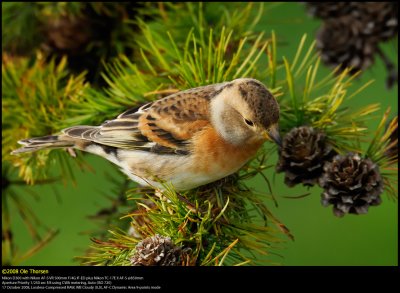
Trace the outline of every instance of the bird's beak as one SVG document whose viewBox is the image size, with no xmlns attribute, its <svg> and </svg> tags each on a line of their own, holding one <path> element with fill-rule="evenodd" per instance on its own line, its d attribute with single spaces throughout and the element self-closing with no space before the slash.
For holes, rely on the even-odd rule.
<svg viewBox="0 0 400 293">
<path fill-rule="evenodd" d="M 282 145 L 281 137 L 280 137 L 278 124 L 273 124 L 268 131 L 266 131 L 267 140 L 268 139 L 274 141 L 280 148 Z"/>
</svg>

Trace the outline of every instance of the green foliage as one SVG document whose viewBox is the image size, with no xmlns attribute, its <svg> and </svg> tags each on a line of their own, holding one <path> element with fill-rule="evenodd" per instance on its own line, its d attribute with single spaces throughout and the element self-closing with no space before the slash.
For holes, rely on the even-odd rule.
<svg viewBox="0 0 400 293">
<path fill-rule="evenodd" d="M 266 5 L 268 10 L 274 4 L 264 3 L 248 3 L 198 2 L 199 3 L 191 2 L 161 3 L 159 3 L 159 14 L 162 21 L 147 22 L 152 32 L 163 33 L 168 30 L 176 39 L 177 43 L 183 43 L 189 31 L 193 29 L 195 34 L 199 37 L 199 42 L 204 45 L 208 37 L 208 32 L 211 28 L 218 37 L 224 26 L 228 31 L 232 30 L 236 32 L 232 40 L 237 40 L 244 37 L 254 38 L 254 27 L 259 22 Z M 183 15 L 182 11 L 186 11 Z"/>
<path fill-rule="evenodd" d="M 398 120 L 397 116 L 388 123 L 388 119 L 390 112 L 390 108 L 388 108 L 384 114 L 371 140 L 367 149 L 364 153 L 365 157 L 369 158 L 379 166 L 381 175 L 384 182 L 384 189 L 388 196 L 395 200 L 398 198 L 398 156 L 388 156 L 389 150 L 391 148 L 398 144 L 398 138 L 391 141 L 390 138 L 394 130 L 398 128 Z M 388 127 L 385 129 L 385 124 Z"/>
<path fill-rule="evenodd" d="M 126 55 L 135 59 L 140 58 L 141 52 L 136 50 L 137 45 L 136 41 L 141 39 L 141 33 L 138 28 L 144 21 L 149 22 L 150 28 L 154 35 L 168 31 L 177 38 L 179 44 L 192 28 L 204 47 L 208 31 L 213 27 L 217 37 L 224 25 L 230 31 L 235 29 L 236 33 L 231 41 L 246 37 L 252 38 L 252 29 L 261 17 L 264 5 L 260 3 L 256 15 L 253 14 L 255 4 L 251 3 L 247 4 L 241 3 L 232 4 L 212 3 L 149 3 L 145 2 L 135 3 L 115 3 L 89 2 L 85 3 L 69 2 L 32 2 L 30 3 L 4 3 L 2 12 L 3 32 L 3 49 L 12 54 L 32 56 L 36 49 L 41 49 L 46 56 L 53 56 L 59 54 L 67 54 L 73 61 L 69 66 L 78 71 L 85 67 L 90 70 L 86 78 L 98 85 L 103 85 L 98 73 L 103 70 L 101 61 L 107 60 L 120 55 Z M 88 40 L 84 43 L 84 47 L 77 52 L 68 49 L 69 43 L 74 42 L 74 27 L 64 28 L 56 21 L 60 20 L 67 26 L 71 19 L 79 19 L 80 24 L 86 31 Z M 59 44 L 63 43 L 63 48 L 53 47 L 55 35 Z M 181 13 L 182 9 L 187 10 L 186 14 Z"/>
<path fill-rule="evenodd" d="M 136 202 L 139 208 L 133 212 L 128 214 L 123 218 L 130 218 L 132 227 L 135 233 L 128 233 L 120 230 L 111 232 L 113 236 L 109 241 L 94 240 L 93 251 L 83 258 L 84 263 L 94 265 L 130 265 L 129 259 L 134 254 L 136 244 L 142 239 L 156 234 L 168 236 L 178 245 L 191 249 L 187 265 L 238 265 L 249 264 L 254 265 L 266 263 L 260 260 L 260 255 L 268 255 L 278 248 L 282 240 L 282 231 L 292 238 L 287 228 L 274 217 L 264 202 L 269 193 L 263 192 L 259 193 L 246 187 L 245 181 L 259 175 L 267 169 L 265 152 L 261 152 L 253 162 L 245 167 L 238 173 L 216 182 L 182 193 L 177 193 L 172 186 L 165 183 L 162 191 L 156 191 L 156 194 L 149 194 L 142 190 L 133 189 L 128 194 L 128 199 Z"/>
<path fill-rule="evenodd" d="M 41 41 L 42 37 L 37 29 L 39 22 L 36 16 L 35 4 L 31 2 L 26 3 L 10 2 L 2 2 L 2 50 L 8 50 L 22 54 L 29 51 L 36 46 Z"/>
<path fill-rule="evenodd" d="M 297 52 L 291 63 L 283 56 L 285 75 L 285 79 L 278 81 L 277 85 L 284 94 L 278 98 L 281 108 L 281 112 L 280 127 L 283 134 L 295 127 L 303 125 L 308 125 L 323 130 L 328 135 L 328 139 L 338 152 L 349 151 L 357 151 L 354 140 L 366 134 L 366 129 L 365 122 L 372 117 L 369 115 L 375 112 L 379 109 L 379 104 L 370 104 L 356 110 L 352 109 L 346 105 L 348 101 L 361 93 L 372 81 L 366 83 L 359 88 L 353 89 L 352 84 L 357 75 L 349 75 L 349 70 L 345 69 L 341 74 L 335 76 L 336 69 L 317 81 L 320 60 L 314 52 L 315 41 L 312 43 L 308 49 L 304 50 L 306 41 L 306 35 L 304 35 L 300 42 Z"/>
<path fill-rule="evenodd" d="M 102 61 L 108 60 L 120 54 L 132 55 L 133 53 L 138 32 L 136 18 L 147 19 L 158 17 L 156 4 L 143 2 L 139 3 L 122 2 L 116 3 L 108 2 L 104 3 L 98 2 L 31 2 L 29 3 L 4 3 L 2 13 L 3 32 L 2 37 L 3 44 L 2 49 L 12 55 L 31 57 L 35 56 L 36 50 L 40 50 L 44 57 L 51 60 L 54 56 L 59 60 L 64 55 L 69 57 L 69 69 L 73 72 L 79 74 L 84 70 L 88 71 L 86 79 L 99 86 L 103 84 L 99 74 L 102 70 Z"/>
<path fill-rule="evenodd" d="M 115 26 L 110 40 L 116 45 L 117 52 L 121 53 L 125 52 L 125 44 L 129 44 L 128 39 L 133 36 L 134 29 L 132 29 L 135 22 L 135 17 L 148 17 L 156 14 L 154 4 L 149 3 L 133 4 L 129 2 L 116 4 L 109 2 L 30 2 L 26 3 L 10 2 L 2 3 L 2 23 L 4 28 L 2 36 L 3 50 L 5 49 L 9 52 L 26 55 L 32 54 L 45 40 L 43 33 L 49 21 L 65 16 L 72 16 L 77 17 L 87 14 L 94 18 L 100 17 L 112 19 Z M 105 58 L 107 52 L 105 51 L 99 53 Z"/>
<path fill-rule="evenodd" d="M 59 132 L 63 120 L 70 116 L 69 109 L 71 104 L 80 103 L 80 93 L 87 85 L 84 81 L 84 73 L 76 77 L 68 74 L 65 58 L 58 64 L 52 61 L 46 64 L 40 55 L 31 63 L 27 58 L 14 58 L 3 54 L 2 77 L 3 98 L 2 103 L 2 146 L 2 160 L 10 161 L 19 168 L 20 176 L 26 181 L 31 183 L 36 179 L 44 179 L 49 177 L 48 171 L 54 168 L 54 163 L 58 161 L 63 169 L 63 176 L 74 177 L 69 163 L 82 164 L 82 160 L 71 160 L 66 152 L 52 152 L 46 151 L 25 156 L 14 156 L 9 153 L 17 147 L 16 142 L 23 138 L 48 135 Z"/>
</svg>

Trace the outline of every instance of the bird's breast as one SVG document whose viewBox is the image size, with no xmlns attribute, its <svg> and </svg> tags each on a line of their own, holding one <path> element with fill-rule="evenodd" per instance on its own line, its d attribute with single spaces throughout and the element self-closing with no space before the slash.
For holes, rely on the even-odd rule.
<svg viewBox="0 0 400 293">
<path fill-rule="evenodd" d="M 227 142 L 211 127 L 207 127 L 193 138 L 193 144 L 194 148 L 193 153 L 193 158 L 195 163 L 193 164 L 194 172 L 211 175 L 221 178 L 226 176 L 235 172 L 257 153 L 257 151 L 263 143 L 263 140 L 255 143 L 243 145 L 233 145 Z"/>
</svg>

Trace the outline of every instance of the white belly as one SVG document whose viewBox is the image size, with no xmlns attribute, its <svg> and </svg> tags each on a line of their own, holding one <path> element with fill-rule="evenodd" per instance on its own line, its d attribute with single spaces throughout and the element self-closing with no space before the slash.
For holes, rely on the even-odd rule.
<svg viewBox="0 0 400 293">
<path fill-rule="evenodd" d="M 160 189 L 164 189 L 163 182 L 172 184 L 176 190 L 188 190 L 214 181 L 224 177 L 230 174 L 203 174 L 190 172 L 191 167 L 194 162 L 192 162 L 191 156 L 175 155 L 160 155 L 142 151 L 134 150 L 118 150 L 118 158 L 112 153 L 107 154 L 100 146 L 92 145 L 86 148 L 86 151 L 103 157 L 120 167 L 123 172 L 131 179 L 141 185 Z M 156 177 L 160 180 L 155 180 Z"/>
</svg>

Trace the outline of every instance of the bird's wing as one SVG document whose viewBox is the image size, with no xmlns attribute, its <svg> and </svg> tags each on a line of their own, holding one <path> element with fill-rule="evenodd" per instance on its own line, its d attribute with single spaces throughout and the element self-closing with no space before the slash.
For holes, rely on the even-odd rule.
<svg viewBox="0 0 400 293">
<path fill-rule="evenodd" d="M 220 85 L 213 85 L 200 88 L 183 91 L 144 105 L 138 109 L 131 109 L 119 115 L 116 119 L 107 121 L 98 127 L 82 126 L 67 128 L 63 132 L 68 136 L 94 142 L 102 145 L 126 149 L 134 149 L 158 153 L 175 154 L 186 154 L 190 152 L 190 141 L 194 134 L 201 129 L 209 124 L 209 108 L 210 98 L 219 93 Z"/>
</svg>

